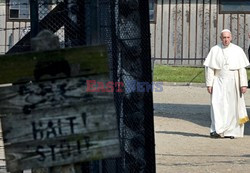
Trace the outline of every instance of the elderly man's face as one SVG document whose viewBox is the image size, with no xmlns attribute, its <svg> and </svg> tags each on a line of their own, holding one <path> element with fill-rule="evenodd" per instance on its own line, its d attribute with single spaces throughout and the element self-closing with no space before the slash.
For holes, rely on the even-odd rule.
<svg viewBox="0 0 250 173">
<path fill-rule="evenodd" d="M 228 46 L 230 43 L 232 39 L 231 33 L 229 32 L 223 32 L 221 35 L 221 39 L 224 46 Z"/>
</svg>

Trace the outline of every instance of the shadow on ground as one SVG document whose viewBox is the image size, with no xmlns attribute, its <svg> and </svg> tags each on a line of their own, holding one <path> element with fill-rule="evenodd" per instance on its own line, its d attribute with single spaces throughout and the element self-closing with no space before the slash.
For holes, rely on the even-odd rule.
<svg viewBox="0 0 250 173">
<path fill-rule="evenodd" d="M 169 104 L 155 103 L 154 106 L 154 115 L 157 116 L 171 118 L 179 119 L 191 122 L 199 125 L 205 127 L 210 127 L 211 120 L 210 119 L 210 105 L 195 105 L 189 104 L 191 105 L 185 104 Z M 164 133 L 168 134 L 179 133 L 179 135 L 188 136 L 192 136 L 207 137 L 206 135 L 190 133 L 178 132 L 174 132 L 165 131 L 157 133 Z M 250 122 L 249 122 L 245 124 L 245 135 L 250 135 Z M 248 115 L 250 115 L 250 109 L 247 109 Z"/>
</svg>

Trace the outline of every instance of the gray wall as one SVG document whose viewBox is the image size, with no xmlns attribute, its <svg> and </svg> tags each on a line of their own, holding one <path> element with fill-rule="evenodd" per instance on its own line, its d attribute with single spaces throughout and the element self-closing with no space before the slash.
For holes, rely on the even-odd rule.
<svg viewBox="0 0 250 173">
<path fill-rule="evenodd" d="M 6 22 L 6 8 L 5 3 L 1 3 L 1 0 L 0 2 L 0 55 L 3 54 L 9 50 L 10 46 L 16 44 L 29 30 L 30 23 L 28 22 Z M 10 37 L 11 35 L 11 39 Z"/>
</svg>

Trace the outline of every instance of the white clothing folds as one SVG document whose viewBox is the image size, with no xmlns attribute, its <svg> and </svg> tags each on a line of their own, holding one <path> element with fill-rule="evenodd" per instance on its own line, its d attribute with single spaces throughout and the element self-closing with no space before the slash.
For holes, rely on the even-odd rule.
<svg viewBox="0 0 250 173">
<path fill-rule="evenodd" d="M 239 122 L 241 119 L 247 117 L 247 114 L 244 99 L 244 95 L 239 93 L 239 88 L 237 85 L 239 76 L 238 74 L 238 70 L 232 71 L 227 70 L 223 69 L 223 70 L 216 71 L 216 75 L 214 76 L 213 93 L 211 97 L 211 121 L 212 119 L 211 128 L 211 132 L 215 131 L 219 134 L 223 134 L 224 136 L 228 136 L 243 137 L 244 129 L 244 123 Z"/>
<path fill-rule="evenodd" d="M 248 85 L 246 72 L 245 67 L 249 65 L 249 62 L 246 58 L 246 56 L 242 56 L 240 48 L 230 43 L 229 47 L 223 47 L 223 45 L 217 45 L 215 49 L 212 48 L 205 62 L 204 61 L 205 68 L 206 86 L 212 86 L 211 105 L 211 124 L 210 131 L 212 132 L 216 131 L 216 133 L 227 136 L 243 137 L 244 131 L 244 123 L 248 121 L 247 111 L 245 106 L 244 95 L 240 91 L 240 87 Z M 236 57 L 232 57 L 233 50 L 234 50 L 240 54 L 233 54 Z M 234 63 L 237 61 L 242 61 L 239 63 Z M 215 54 L 220 57 L 214 56 Z"/>
</svg>

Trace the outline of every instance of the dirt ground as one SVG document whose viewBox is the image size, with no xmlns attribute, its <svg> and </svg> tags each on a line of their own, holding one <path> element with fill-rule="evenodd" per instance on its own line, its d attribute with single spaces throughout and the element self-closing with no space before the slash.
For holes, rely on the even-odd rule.
<svg viewBox="0 0 250 173">
<path fill-rule="evenodd" d="M 209 137 L 210 115 L 210 97 L 205 88 L 204 85 L 188 86 L 184 86 L 166 83 L 162 92 L 154 92 L 154 109 L 155 131 L 156 155 L 156 161 L 157 173 L 239 173 L 237 172 L 248 173 L 250 169 L 250 122 L 246 123 L 245 128 L 245 134 L 244 138 L 228 139 L 212 139 Z M 250 115 L 250 88 L 245 95 L 246 104 L 248 111 L 248 115 Z"/>
</svg>

